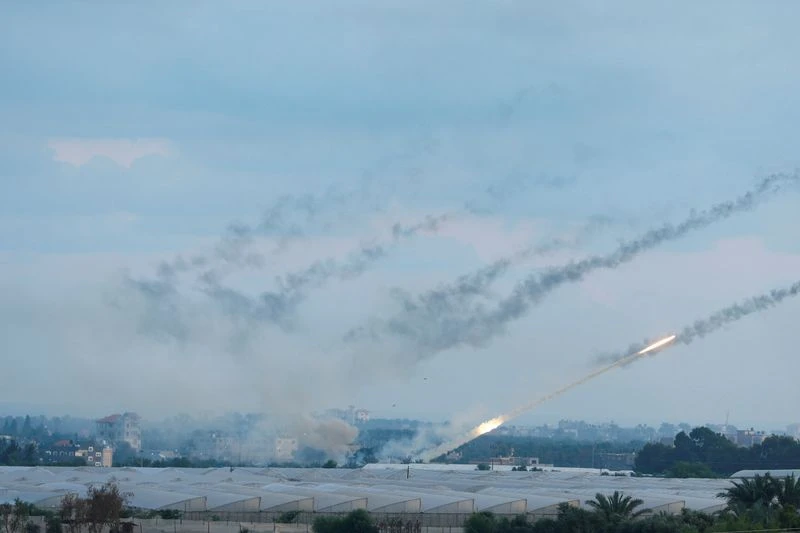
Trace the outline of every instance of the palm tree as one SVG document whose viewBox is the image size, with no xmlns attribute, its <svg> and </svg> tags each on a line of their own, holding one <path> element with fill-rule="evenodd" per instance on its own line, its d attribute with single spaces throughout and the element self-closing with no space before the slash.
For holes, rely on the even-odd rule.
<svg viewBox="0 0 800 533">
<path fill-rule="evenodd" d="M 783 507 L 790 506 L 796 508 L 794 509 L 800 508 L 800 478 L 796 478 L 793 474 L 780 479 L 775 479 L 775 490 L 778 503 Z"/>
<path fill-rule="evenodd" d="M 600 493 L 597 493 L 594 500 L 589 500 L 585 503 L 594 509 L 595 512 L 601 515 L 608 521 L 622 521 L 636 518 L 647 512 L 647 509 L 635 510 L 645 503 L 640 499 L 635 499 L 630 496 L 624 496 L 620 491 L 615 491 L 610 497 Z"/>
<path fill-rule="evenodd" d="M 740 482 L 732 482 L 732 486 L 717 495 L 726 500 L 729 509 L 734 510 L 749 509 L 755 506 L 762 506 L 768 508 L 773 505 L 778 493 L 778 489 L 774 480 L 768 473 L 763 476 L 757 475 L 752 479 L 744 479 Z"/>
</svg>

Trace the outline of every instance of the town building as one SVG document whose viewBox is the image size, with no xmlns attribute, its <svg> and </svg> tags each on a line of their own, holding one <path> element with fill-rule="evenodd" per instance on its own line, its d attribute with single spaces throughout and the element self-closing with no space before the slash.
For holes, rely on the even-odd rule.
<svg viewBox="0 0 800 533">
<path fill-rule="evenodd" d="M 75 451 L 75 456 L 86 460 L 87 466 L 103 467 L 110 468 L 113 464 L 113 449 L 109 446 L 99 447 L 89 446 L 84 449 L 79 449 Z"/>
<path fill-rule="evenodd" d="M 124 442 L 128 444 L 134 451 L 139 452 L 142 447 L 141 438 L 140 417 L 135 413 L 127 412 L 123 414 L 113 414 L 96 421 L 96 434 L 98 439 L 104 441 L 113 446 L 118 446 Z"/>
</svg>

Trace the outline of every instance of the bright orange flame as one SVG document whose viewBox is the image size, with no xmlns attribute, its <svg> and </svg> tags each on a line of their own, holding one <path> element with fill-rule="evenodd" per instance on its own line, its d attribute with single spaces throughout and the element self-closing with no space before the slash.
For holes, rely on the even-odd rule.
<svg viewBox="0 0 800 533">
<path fill-rule="evenodd" d="M 641 355 L 649 352 L 659 348 L 671 342 L 676 339 L 677 335 L 674 334 L 657 341 L 638 352 L 636 355 Z"/>
<path fill-rule="evenodd" d="M 624 366 L 638 359 L 643 355 L 668 345 L 676 339 L 677 335 L 673 334 L 657 341 L 639 351 L 620 358 L 611 364 L 596 370 L 576 381 L 530 403 L 519 407 L 508 413 L 491 419 L 478 425 L 469 432 L 452 441 L 444 443 L 434 448 L 422 452 L 421 457 L 424 461 L 429 461 L 474 439 L 497 428 L 508 421 L 513 419 L 560 395 L 597 377 L 616 368 Z"/>
<path fill-rule="evenodd" d="M 476 436 L 479 436 L 492 431 L 501 425 L 505 422 L 505 417 L 499 416 L 482 423 L 473 429 L 471 433 Z"/>
</svg>

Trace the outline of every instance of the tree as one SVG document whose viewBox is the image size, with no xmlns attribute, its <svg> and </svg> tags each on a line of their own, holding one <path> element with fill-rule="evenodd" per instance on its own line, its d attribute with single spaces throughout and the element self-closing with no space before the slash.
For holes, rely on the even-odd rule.
<svg viewBox="0 0 800 533">
<path fill-rule="evenodd" d="M 74 493 L 68 493 L 62 498 L 59 510 L 59 516 L 63 524 L 67 524 L 68 533 L 80 533 L 86 520 L 86 509 L 87 511 L 86 501 Z"/>
<path fill-rule="evenodd" d="M 322 466 L 322 468 L 330 469 L 335 468 L 338 466 L 337 462 L 332 459 L 327 460 Z"/>
<path fill-rule="evenodd" d="M 10 503 L 0 504 L 0 528 L 1 526 L 4 533 L 11 533 L 11 522 L 13 515 L 13 507 Z"/>
<path fill-rule="evenodd" d="M 726 500 L 728 509 L 734 512 L 740 512 L 757 506 L 761 506 L 765 508 L 770 508 L 776 501 L 778 490 L 774 480 L 768 472 L 765 476 L 757 475 L 751 479 L 744 479 L 739 482 L 733 481 L 732 486 L 717 495 Z"/>
<path fill-rule="evenodd" d="M 464 523 L 464 533 L 494 533 L 497 527 L 493 513 L 489 512 L 479 512 L 471 515 Z"/>
<path fill-rule="evenodd" d="M 127 493 L 122 493 L 114 481 L 110 481 L 98 488 L 94 487 L 90 487 L 88 491 L 86 519 L 87 517 L 88 528 L 90 533 L 101 533 L 104 527 L 114 530 L 118 530 L 120 521 L 121 514 L 127 500 L 133 494 Z"/>
<path fill-rule="evenodd" d="M 706 463 L 696 462 L 691 463 L 689 462 L 677 461 L 668 472 L 670 477 L 679 478 L 717 478 L 717 475 Z"/>
<path fill-rule="evenodd" d="M 649 511 L 645 509 L 636 511 L 636 508 L 641 506 L 644 502 L 640 499 L 635 499 L 630 496 L 624 496 L 622 492 L 615 491 L 610 497 L 597 492 L 594 500 L 589 500 L 585 503 L 594 509 L 595 513 L 600 515 L 610 522 L 617 522 L 626 521 L 640 516 Z"/>
<path fill-rule="evenodd" d="M 114 463 L 119 465 L 126 464 L 130 464 L 132 465 L 139 464 L 137 460 L 137 453 L 128 442 L 123 441 L 116 444 L 114 450 Z"/>
<path fill-rule="evenodd" d="M 796 478 L 793 474 L 780 479 L 776 479 L 776 497 L 779 504 L 784 507 L 790 506 L 796 509 L 800 509 L 800 478 Z"/>
<path fill-rule="evenodd" d="M 22 430 L 22 436 L 27 438 L 32 436 L 33 430 L 31 419 L 29 415 L 26 415 L 24 419 Z"/>
<path fill-rule="evenodd" d="M 638 472 L 649 474 L 660 474 L 667 471 L 674 462 L 673 452 L 673 448 L 660 443 L 649 443 L 644 445 L 635 458 L 635 467 Z"/>
<path fill-rule="evenodd" d="M 90 533 L 99 533 L 105 528 L 112 530 L 118 530 L 122 513 L 128 498 L 133 495 L 129 493 L 122 493 L 115 482 L 111 480 L 100 487 L 90 487 L 87 493 L 87 498 L 82 498 L 75 494 L 67 494 L 62 499 L 59 515 L 63 523 L 68 524 L 68 533 L 79 533 L 86 524 Z"/>
<path fill-rule="evenodd" d="M 12 505 L 7 503 L 0 505 L 0 525 L 5 533 L 23 533 L 30 515 L 30 506 L 17 498 Z"/>
</svg>

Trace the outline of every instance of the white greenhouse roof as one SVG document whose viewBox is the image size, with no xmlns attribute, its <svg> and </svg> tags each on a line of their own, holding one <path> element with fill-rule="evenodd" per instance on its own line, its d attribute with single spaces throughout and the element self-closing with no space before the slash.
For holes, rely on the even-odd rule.
<svg viewBox="0 0 800 533">
<path fill-rule="evenodd" d="M 729 477 L 737 479 L 740 478 L 752 478 L 758 475 L 763 475 L 768 473 L 774 477 L 780 477 L 791 476 L 800 477 L 800 469 L 775 469 L 771 470 L 740 470 Z"/>
<path fill-rule="evenodd" d="M 181 469 L 70 467 L 0 467 L 0 499 L 13 501 L 16 497 L 43 506 L 57 506 L 64 493 L 71 492 L 84 494 L 89 486 L 116 480 L 122 491 L 132 493 L 131 505 L 146 509 L 174 509 L 183 511 L 280 512 L 292 511 L 345 512 L 357 508 L 383 513 L 467 513 L 482 509 L 505 514 L 531 513 L 536 514 L 549 513 L 562 503 L 583 505 L 597 493 L 609 494 L 617 490 L 644 501 L 647 508 L 677 512 L 683 507 L 708 511 L 720 508 L 725 502 L 716 496 L 731 484 L 731 479 L 673 479 L 604 475 L 599 470 L 562 468 L 539 472 L 514 472 L 503 470 L 477 471 L 474 465 L 412 465 L 371 465 L 362 469 L 248 468 Z M 742 471 L 732 477 L 747 477 L 761 471 Z M 795 471 L 772 471 L 773 475 L 786 475 Z"/>
</svg>

